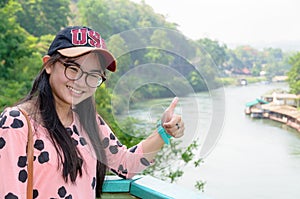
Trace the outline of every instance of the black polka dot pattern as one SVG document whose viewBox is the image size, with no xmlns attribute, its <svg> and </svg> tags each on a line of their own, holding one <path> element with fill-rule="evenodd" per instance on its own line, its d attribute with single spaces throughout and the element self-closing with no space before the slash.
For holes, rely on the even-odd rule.
<svg viewBox="0 0 300 199">
<path fill-rule="evenodd" d="M 140 161 L 144 166 L 149 166 L 150 165 L 149 161 L 145 158 L 141 158 Z"/>
<path fill-rule="evenodd" d="M 109 151 L 113 154 L 117 154 L 118 152 L 118 147 L 116 144 L 115 146 L 111 146 L 109 147 Z"/>
<path fill-rule="evenodd" d="M 58 189 L 58 194 L 60 198 L 71 199 L 73 198 L 71 194 L 67 195 L 67 191 L 65 187 L 63 186 Z"/>
<path fill-rule="evenodd" d="M 124 168 L 123 165 L 119 165 L 118 171 L 122 173 L 123 174 L 127 174 L 128 173 L 127 169 Z"/>
<path fill-rule="evenodd" d="M 106 148 L 109 146 L 109 137 L 108 139 L 107 137 L 103 139 L 103 147 Z"/>
<path fill-rule="evenodd" d="M 22 128 L 24 125 L 23 121 L 15 118 L 13 121 L 13 123 L 11 125 L 12 128 Z"/>
<path fill-rule="evenodd" d="M 84 139 L 86 138 L 80 137 L 79 140 L 80 144 L 83 146 L 87 144 L 86 140 Z"/>
<path fill-rule="evenodd" d="M 96 177 L 93 177 L 93 179 L 91 184 L 93 191 L 95 189 L 96 185 Z"/>
<path fill-rule="evenodd" d="M 74 133 L 78 135 L 79 137 L 79 133 L 76 126 L 74 125 L 73 124 L 73 129 Z"/>
<path fill-rule="evenodd" d="M 138 146 L 135 146 L 129 149 L 131 150 L 128 150 L 132 153 L 134 153 L 136 151 L 137 147 Z"/>
<path fill-rule="evenodd" d="M 58 190 L 58 194 L 61 198 L 66 197 L 64 196 L 68 193 L 67 192 L 64 186 L 60 187 Z"/>
<path fill-rule="evenodd" d="M 110 134 L 110 138 L 111 140 L 115 140 L 116 138 L 111 132 Z"/>
<path fill-rule="evenodd" d="M 49 153 L 46 151 L 42 152 L 38 157 L 38 162 L 41 164 L 43 164 L 49 161 Z"/>
<path fill-rule="evenodd" d="M 7 117 L 8 116 L 3 116 L 5 117 L 1 118 L 0 123 L 0 128 L 3 128 L 4 123 L 5 124 Z"/>
<path fill-rule="evenodd" d="M 0 139 L 0 149 L 4 148 L 4 147 L 6 143 L 6 142 L 2 136 Z"/>
<path fill-rule="evenodd" d="M 42 151 L 44 148 L 44 142 L 41 140 L 36 140 L 34 144 L 34 148 L 35 148 L 40 151 Z"/>
<path fill-rule="evenodd" d="M 20 112 L 16 110 L 13 110 L 9 112 L 9 115 L 13 117 L 17 117 L 20 116 Z"/>
<path fill-rule="evenodd" d="M 73 132 L 71 128 L 67 127 L 66 130 L 71 137 L 73 134 Z"/>
<path fill-rule="evenodd" d="M 37 198 L 39 195 L 38 190 L 34 189 L 33 192 L 33 198 Z"/>
<path fill-rule="evenodd" d="M 19 173 L 19 178 L 18 176 L 19 181 L 24 182 L 22 183 L 26 182 L 27 178 L 28 174 L 27 176 L 27 171 L 25 170 L 21 170 Z"/>
<path fill-rule="evenodd" d="M 118 140 L 117 143 L 118 146 L 121 147 L 124 145 Z"/>
<path fill-rule="evenodd" d="M 8 193 L 5 197 L 4 199 L 18 199 L 18 197 L 12 193 Z"/>
<path fill-rule="evenodd" d="M 26 166 L 27 162 L 27 157 L 25 156 L 19 156 L 18 163 L 17 162 L 18 167 L 23 168 Z"/>
<path fill-rule="evenodd" d="M 14 117 L 13 122 L 10 126 L 13 128 L 22 128 L 24 125 L 23 121 L 15 117 L 19 117 L 20 116 L 20 112 L 17 110 L 11 110 L 9 113 L 10 116 L 13 117 Z"/>
<path fill-rule="evenodd" d="M 100 124 L 101 125 L 105 125 L 105 123 L 101 117 L 100 116 L 98 117 Z"/>
</svg>

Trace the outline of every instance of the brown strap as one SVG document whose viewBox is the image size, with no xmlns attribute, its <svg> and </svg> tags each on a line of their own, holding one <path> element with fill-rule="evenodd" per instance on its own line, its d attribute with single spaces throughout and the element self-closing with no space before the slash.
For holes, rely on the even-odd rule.
<svg viewBox="0 0 300 199">
<path fill-rule="evenodd" d="M 27 122 L 28 128 L 28 133 L 27 150 L 27 157 L 28 163 L 27 167 L 28 173 L 27 190 L 27 199 L 33 199 L 33 161 L 34 157 L 33 150 L 33 136 L 31 124 L 29 119 L 28 116 L 27 112 L 19 108 L 19 109 L 25 117 Z"/>
</svg>

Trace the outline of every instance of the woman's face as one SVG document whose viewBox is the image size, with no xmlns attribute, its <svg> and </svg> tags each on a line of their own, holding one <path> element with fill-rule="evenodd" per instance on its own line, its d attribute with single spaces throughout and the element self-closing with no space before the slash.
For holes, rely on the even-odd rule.
<svg viewBox="0 0 300 199">
<path fill-rule="evenodd" d="M 96 86 L 92 87 L 88 86 L 94 83 L 95 78 L 103 76 L 104 72 L 100 64 L 99 59 L 97 55 L 93 53 L 89 53 L 78 58 L 69 58 L 60 60 L 53 65 L 46 68 L 46 72 L 50 75 L 49 81 L 56 104 L 62 106 L 70 106 L 75 105 L 81 102 L 94 94 L 96 90 Z M 81 73 L 83 70 L 83 73 L 81 77 L 75 74 L 77 73 Z M 93 77 L 87 79 L 88 74 Z M 68 72 L 65 72 L 67 67 Z M 71 80 L 76 79 L 78 80 Z"/>
</svg>

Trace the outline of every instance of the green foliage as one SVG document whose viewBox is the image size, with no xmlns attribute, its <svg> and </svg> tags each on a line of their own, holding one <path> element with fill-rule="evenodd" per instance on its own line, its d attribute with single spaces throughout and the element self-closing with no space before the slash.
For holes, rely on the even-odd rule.
<svg viewBox="0 0 300 199">
<path fill-rule="evenodd" d="M 171 170 L 167 176 L 171 181 L 171 183 L 175 181 L 177 179 L 181 177 L 183 177 L 181 176 L 185 173 L 181 170 L 177 170 L 173 172 L 173 170 L 172 172 Z"/>
<path fill-rule="evenodd" d="M 129 117 L 126 118 L 118 124 L 118 126 L 120 129 L 120 131 L 118 131 L 118 138 L 123 142 L 121 143 L 127 146 L 127 147 L 131 147 L 139 143 L 144 137 L 143 133 L 145 130 L 143 127 L 143 123 L 142 121 L 135 118 Z"/>
<path fill-rule="evenodd" d="M 132 2 L 128 0 L 79 0 L 78 4 L 81 23 L 87 24 L 100 32 L 105 39 L 112 35 L 136 28 L 145 27 L 175 27 L 172 23 L 167 23 L 162 15 L 155 14 L 151 7 L 143 3 L 142 5 Z"/>
<path fill-rule="evenodd" d="M 140 132 L 142 132 L 142 130 L 136 127 L 142 122 L 138 120 L 133 118 L 125 118 L 120 124 L 115 120 L 113 110 L 111 104 L 112 95 L 110 91 L 106 88 L 104 83 L 100 88 L 98 88 L 95 94 L 96 108 L 98 112 L 108 124 L 110 127 L 116 134 L 121 142 L 128 147 L 135 145 L 141 141 L 142 137 L 140 136 Z M 139 135 L 137 136 L 132 136 L 130 135 Z"/>
<path fill-rule="evenodd" d="M 288 73 L 288 81 L 291 92 L 295 94 L 300 94 L 300 53 L 297 53 L 297 54 L 292 57 L 291 56 L 290 63 L 292 66 L 291 70 Z"/>
<path fill-rule="evenodd" d="M 237 74 L 241 75 L 243 69 L 247 69 L 251 71 L 251 75 L 255 76 L 259 76 L 262 71 L 266 73 L 268 80 L 271 80 L 273 76 L 281 75 L 285 75 L 289 70 L 291 66 L 288 62 L 288 57 L 291 57 L 289 52 L 284 53 L 281 49 L 266 48 L 261 51 L 255 49 L 250 46 L 239 46 L 233 50 L 228 49 L 227 54 L 229 58 L 227 62 L 226 61 L 224 65 L 224 69 L 233 73 L 233 74 Z"/>
<path fill-rule="evenodd" d="M 1 87 L 3 87 L 6 89 L 0 89 L 0 96 L 6 96 L 0 98 L 0 112 L 2 112 L 3 111 L 5 107 L 10 106 L 17 102 L 22 96 L 23 98 L 25 91 L 24 93 L 23 87 L 25 87 L 25 83 L 23 82 L 22 82 L 4 81 L 1 79 L 0 78 L 0 83 Z"/>
<path fill-rule="evenodd" d="M 200 92 L 206 90 L 207 90 L 206 84 L 201 76 L 196 71 L 192 71 L 189 75 L 188 80 L 189 78 L 189 82 L 193 88 L 195 92 Z"/>
<path fill-rule="evenodd" d="M 157 177 L 163 180 L 170 181 L 171 183 L 175 182 L 184 175 L 183 169 L 188 163 L 193 163 L 194 167 L 199 167 L 203 160 L 201 159 L 195 159 L 195 154 L 198 149 L 199 145 L 197 140 L 195 140 L 185 149 L 180 147 L 180 141 L 171 140 L 171 145 L 165 147 L 157 154 L 155 162 L 153 166 L 144 171 L 144 174 L 149 174 L 153 176 Z M 203 181 L 199 180 L 195 185 L 196 188 L 203 191 L 204 185 Z M 169 161 L 174 161 L 174 165 L 173 163 Z"/>
<path fill-rule="evenodd" d="M 9 0 L 4 6 L 0 8 L 0 16 L 2 20 L 0 22 L 1 31 L 0 38 L 0 72 L 1 84 L 0 95 L 6 97 L 1 97 L 0 104 L 0 108 L 2 111 L 5 106 L 9 106 L 13 104 L 23 97 L 29 90 L 31 86 L 31 82 L 35 75 L 38 71 L 41 66 L 41 56 L 37 50 L 38 38 L 31 35 L 18 24 L 16 18 L 16 14 L 21 8 L 20 4 L 15 1 Z"/>
<path fill-rule="evenodd" d="M 1 29 L 0 38 L 0 77 L 8 79 L 8 69 L 14 67 L 15 63 L 15 60 L 30 55 L 31 51 L 27 48 L 28 42 L 26 41 L 29 34 L 22 28 L 19 25 L 16 21 L 15 13 L 21 9 L 19 4 L 13 1 L 9 1 L 6 5 L 0 9 L 0 19 L 1 17 L 0 25 Z"/>
<path fill-rule="evenodd" d="M 182 156 L 182 160 L 186 163 L 187 163 L 194 159 L 194 153 L 193 149 L 197 149 L 198 147 L 198 146 L 197 142 L 193 142 L 192 144 L 188 146 L 184 153 L 182 153 L 181 158 Z"/>
<path fill-rule="evenodd" d="M 207 182 L 205 182 L 201 180 L 197 181 L 196 180 L 195 188 L 203 192 L 204 192 L 204 187 L 206 183 Z"/>
<path fill-rule="evenodd" d="M 80 16 L 79 21 L 80 19 L 80 24 L 87 25 L 100 32 L 103 38 L 107 38 L 112 35 L 111 19 L 110 21 L 109 18 L 109 10 L 107 5 L 104 0 L 79 0 L 77 5 L 79 10 L 78 15 Z"/>
<path fill-rule="evenodd" d="M 204 51 L 211 56 L 211 58 L 217 66 L 222 66 L 224 62 L 225 62 L 227 58 L 226 53 L 227 46 L 225 45 L 223 45 L 221 46 L 218 41 L 214 41 L 207 38 L 205 38 L 197 41 L 197 43 L 203 51 Z"/>
<path fill-rule="evenodd" d="M 112 35 L 114 36 L 110 37 L 107 43 L 107 46 L 110 50 L 117 60 L 117 71 L 111 74 L 110 74 L 109 78 L 108 87 L 110 87 L 110 85 L 115 85 L 122 75 L 129 71 L 130 69 L 132 59 L 130 53 L 128 53 L 128 48 L 125 41 L 124 40 L 120 35 Z"/>
<path fill-rule="evenodd" d="M 56 34 L 60 29 L 68 24 L 68 18 L 70 15 L 70 10 L 69 8 L 70 0 L 29 0 L 31 1 L 23 0 L 16 1 L 21 5 L 22 9 L 17 12 L 17 20 L 19 23 L 26 31 L 35 36 L 40 36 L 48 34 Z"/>
<path fill-rule="evenodd" d="M 148 53 L 146 53 L 145 57 L 148 58 L 149 62 L 151 63 L 155 63 L 166 64 L 166 65 L 170 64 L 173 59 L 174 58 L 166 53 L 163 53 L 164 50 L 168 50 L 173 48 L 172 44 L 169 39 L 168 40 L 167 34 L 164 30 L 158 29 L 159 30 L 155 30 L 151 36 L 150 41 L 150 48 L 148 49 Z M 152 45 L 155 48 L 151 48 Z"/>
</svg>

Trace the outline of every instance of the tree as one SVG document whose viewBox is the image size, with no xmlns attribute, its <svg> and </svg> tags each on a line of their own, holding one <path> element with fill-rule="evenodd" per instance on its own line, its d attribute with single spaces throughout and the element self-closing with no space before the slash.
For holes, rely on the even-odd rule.
<svg viewBox="0 0 300 199">
<path fill-rule="evenodd" d="M 50 42 L 53 37 L 48 35 L 38 38 L 31 35 L 23 28 L 18 24 L 16 16 L 16 12 L 22 9 L 20 4 L 16 1 L 10 0 L 0 8 L 0 16 L 2 20 L 0 22 L 1 31 L 0 38 L 0 83 L 1 87 L 0 92 L 0 96 L 6 96 L 1 98 L 0 103 L 0 108 L 14 104 L 18 100 L 20 100 L 29 91 L 34 77 L 42 65 L 41 57 L 46 51 Z"/>
<path fill-rule="evenodd" d="M 146 54 L 145 57 L 148 58 L 149 62 L 156 63 L 164 64 L 169 65 L 173 59 L 173 57 L 166 52 L 164 52 L 173 48 L 172 44 L 169 39 L 168 40 L 167 34 L 164 30 L 160 29 L 156 29 L 151 36 L 150 41 L 150 45 L 151 45 Z"/>
<path fill-rule="evenodd" d="M 291 70 L 288 73 L 288 81 L 291 92 L 296 94 L 300 94 L 300 53 L 299 53 L 290 58 L 290 63 L 292 66 Z"/>
<path fill-rule="evenodd" d="M 212 59 L 218 67 L 222 66 L 226 59 L 227 58 L 226 53 L 227 46 L 225 45 L 223 45 L 221 46 L 218 41 L 214 41 L 207 38 L 205 38 L 197 41 L 197 43 L 201 49 L 205 51 L 206 53 L 210 55 Z"/>
<path fill-rule="evenodd" d="M 0 77 L 3 78 L 8 79 L 9 76 L 8 71 L 11 68 L 15 67 L 16 60 L 30 55 L 31 53 L 30 49 L 27 47 L 31 45 L 30 39 L 30 35 L 16 22 L 16 18 L 15 13 L 22 9 L 21 8 L 20 4 L 12 0 L 7 2 L 4 7 L 0 7 L 0 19 L 1 17 L 0 25 L 1 29 L 0 36 Z"/>
<path fill-rule="evenodd" d="M 283 53 L 281 49 L 266 48 L 268 49 L 264 49 L 262 53 L 263 54 L 261 59 L 264 66 L 263 70 L 266 71 L 266 76 L 267 74 L 268 79 L 272 79 L 273 76 L 279 75 L 281 76 L 286 75 L 289 70 L 290 70 L 291 66 L 289 63 L 289 58 L 287 57 L 290 57 L 289 53 Z"/>
<path fill-rule="evenodd" d="M 113 74 L 117 74 L 120 76 L 127 72 L 129 69 L 130 64 L 131 66 L 131 59 L 130 52 L 127 51 L 129 51 L 125 41 L 124 40 L 120 35 L 114 35 L 108 40 L 107 45 L 108 49 L 111 51 L 114 56 L 116 56 L 117 61 L 118 65 L 118 70 Z"/>
<path fill-rule="evenodd" d="M 237 56 L 233 50 L 229 49 L 227 49 L 226 53 L 227 51 L 228 61 L 226 63 L 225 68 L 229 70 L 240 68 L 244 68 L 244 64 L 243 63 Z"/>
<path fill-rule="evenodd" d="M 79 10 L 79 15 L 80 15 L 79 19 L 82 24 L 84 24 L 88 25 L 100 33 L 103 38 L 106 39 L 113 35 L 112 32 L 112 22 L 109 18 L 109 10 L 107 4 L 105 0 L 79 0 L 78 5 L 77 3 Z"/>
<path fill-rule="evenodd" d="M 17 0 L 22 7 L 17 13 L 17 20 L 23 28 L 27 30 L 31 34 L 35 36 L 39 36 L 47 34 L 55 34 L 63 27 L 68 26 L 68 17 L 71 17 L 69 6 L 71 0 L 29 0 L 31 1 L 23 0 Z"/>
<path fill-rule="evenodd" d="M 243 64 L 243 66 L 251 70 L 254 65 L 259 58 L 259 52 L 258 50 L 251 47 L 251 46 L 246 45 L 244 46 L 238 46 L 234 51 L 237 57 Z"/>
</svg>

